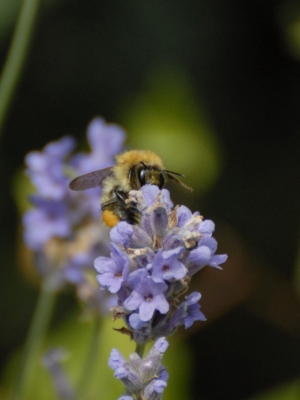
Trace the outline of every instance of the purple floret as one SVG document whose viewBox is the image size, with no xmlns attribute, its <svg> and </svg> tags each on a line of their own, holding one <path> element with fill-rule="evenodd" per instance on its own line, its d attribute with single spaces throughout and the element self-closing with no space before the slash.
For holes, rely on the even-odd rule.
<svg viewBox="0 0 300 400">
<path fill-rule="evenodd" d="M 151 319 L 155 310 L 157 310 L 163 314 L 167 313 L 169 309 L 169 304 L 165 298 L 164 293 L 167 289 L 167 285 L 163 282 L 159 283 L 154 282 L 145 270 L 139 270 L 134 278 L 133 285 L 133 290 L 130 296 L 125 300 L 124 305 L 126 309 L 131 310 L 139 310 L 139 314 L 141 321 L 147 321 Z"/>
<path fill-rule="evenodd" d="M 183 247 L 178 247 L 178 248 L 171 250 L 166 251 L 160 250 L 157 252 L 152 263 L 152 279 L 156 282 L 163 282 L 164 280 L 168 281 L 179 280 L 183 278 L 186 274 L 187 270 L 183 263 L 178 260 L 179 256 L 183 253 L 184 249 Z"/>
<path fill-rule="evenodd" d="M 94 265 L 95 268 L 100 274 L 96 276 L 98 281 L 102 287 L 107 287 L 111 293 L 117 293 L 121 286 L 122 282 L 127 280 L 129 274 L 130 264 L 128 256 L 123 252 L 115 245 L 111 243 L 111 258 L 103 257 L 99 257 L 95 260 Z"/>
</svg>

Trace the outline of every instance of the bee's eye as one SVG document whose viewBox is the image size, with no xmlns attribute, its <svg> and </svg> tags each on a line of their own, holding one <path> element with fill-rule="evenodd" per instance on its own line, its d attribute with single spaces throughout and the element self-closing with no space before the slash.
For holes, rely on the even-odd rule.
<svg viewBox="0 0 300 400">
<path fill-rule="evenodd" d="M 138 178 L 141 186 L 145 185 L 146 183 L 145 169 L 143 167 L 138 173 Z"/>
</svg>

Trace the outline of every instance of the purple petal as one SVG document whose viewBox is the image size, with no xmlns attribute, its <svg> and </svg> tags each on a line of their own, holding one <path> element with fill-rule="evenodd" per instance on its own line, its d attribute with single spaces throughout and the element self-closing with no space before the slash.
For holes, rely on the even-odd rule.
<svg viewBox="0 0 300 400">
<path fill-rule="evenodd" d="M 178 227 L 182 227 L 191 219 L 192 215 L 191 211 L 188 208 L 184 206 L 180 206 L 177 210 L 177 217 L 178 221 L 177 225 Z"/>
<path fill-rule="evenodd" d="M 178 256 L 185 250 L 180 247 L 175 249 L 166 251 L 161 251 L 163 250 L 158 251 L 153 261 L 152 266 L 152 277 L 153 281 L 158 282 L 165 280 L 174 280 L 172 279 L 178 280 L 182 279 L 186 274 L 186 269 L 184 265 L 177 260 Z"/>
<path fill-rule="evenodd" d="M 104 257 L 98 257 L 94 262 L 94 268 L 101 274 L 96 277 L 98 281 L 102 287 L 108 287 L 108 290 L 112 293 L 117 293 L 121 287 L 123 281 L 126 280 L 129 274 L 129 260 L 126 254 L 123 259 L 121 256 L 117 251 L 118 249 L 112 246 L 112 250 L 116 251 L 117 257 L 119 257 L 118 264 L 110 258 Z"/>
<path fill-rule="evenodd" d="M 151 237 L 145 232 L 137 226 L 131 225 L 124 221 L 120 221 L 115 227 L 111 229 L 110 234 L 111 239 L 114 243 L 118 244 L 122 244 L 126 247 L 140 248 L 147 247 L 151 247 L 152 243 Z"/>
<path fill-rule="evenodd" d="M 209 235 L 204 234 L 203 237 L 202 235 L 198 244 L 199 247 L 204 246 L 206 246 L 210 248 L 212 254 L 214 254 L 217 248 L 217 243 L 216 239 L 212 237 Z"/>
<path fill-rule="evenodd" d="M 146 301 L 142 302 L 139 308 L 139 314 L 141 321 L 148 321 L 151 319 L 156 308 L 154 302 L 144 302 Z"/>
<path fill-rule="evenodd" d="M 199 304 L 195 304 L 189 307 L 188 308 L 188 316 L 184 318 L 185 329 L 186 329 L 192 326 L 195 321 L 205 321 L 206 319 L 206 318 L 203 313 L 199 310 L 200 306 Z"/>
<path fill-rule="evenodd" d="M 162 189 L 161 193 L 163 202 L 169 209 L 170 211 L 173 207 L 173 203 L 170 198 L 170 192 L 166 189 Z"/>
<path fill-rule="evenodd" d="M 215 229 L 215 225 L 213 221 L 209 220 L 205 220 L 200 224 L 199 228 L 199 232 L 203 234 L 211 234 L 213 233 Z"/>
<path fill-rule="evenodd" d="M 116 278 L 114 274 L 108 273 L 101 275 L 97 275 L 96 278 L 99 283 L 102 287 L 108 287 L 109 292 L 114 294 L 118 292 L 121 286 L 123 279 L 119 278 Z"/>
<path fill-rule="evenodd" d="M 178 246 L 182 245 L 182 241 L 180 240 L 181 238 L 179 234 L 179 228 L 173 228 L 165 237 L 163 241 L 163 248 L 166 250 L 177 248 Z"/>
<path fill-rule="evenodd" d="M 147 270 L 143 268 L 140 268 L 130 273 L 128 280 L 133 288 L 136 289 L 138 289 L 141 285 L 143 286 L 142 282 L 143 282 L 148 279 L 149 274 Z"/>
<path fill-rule="evenodd" d="M 169 345 L 168 341 L 164 338 L 158 338 L 154 344 L 154 346 L 159 353 L 164 353 L 167 349 Z"/>
<path fill-rule="evenodd" d="M 135 291 L 133 291 L 129 297 L 124 301 L 124 307 L 129 310 L 137 310 L 142 302 L 143 302 L 143 298 L 140 294 Z"/>
<path fill-rule="evenodd" d="M 177 280 L 177 281 L 183 278 L 186 274 L 186 269 L 183 263 L 182 263 L 178 261 L 174 261 L 172 265 L 172 268 L 163 275 L 163 279 L 169 281 Z"/>
<path fill-rule="evenodd" d="M 107 124 L 102 118 L 95 118 L 89 125 L 87 131 L 87 136 L 91 149 L 91 153 L 79 153 L 72 157 L 70 163 L 77 172 L 80 175 L 99 169 L 112 166 L 114 163 L 114 156 L 122 150 L 122 145 L 125 135 L 122 129 L 113 124 Z"/>
<path fill-rule="evenodd" d="M 164 380 L 158 379 L 156 380 L 154 380 L 153 387 L 153 389 L 156 393 L 161 394 L 164 390 L 166 388 L 167 384 Z"/>
<path fill-rule="evenodd" d="M 29 153 L 28 153 L 25 158 L 25 163 L 32 171 L 37 172 L 43 172 L 47 164 L 47 160 L 44 154 L 40 152 L 34 151 Z"/>
<path fill-rule="evenodd" d="M 24 235 L 25 243 L 31 248 L 35 250 L 40 250 L 45 243 L 50 239 L 54 237 L 59 237 L 66 238 L 70 233 L 70 224 L 67 211 L 64 203 L 57 202 L 50 200 L 45 200 L 35 196 L 32 201 L 36 206 L 37 208 L 26 212 L 23 217 L 23 224 L 25 228 Z"/>
<path fill-rule="evenodd" d="M 110 233 L 110 237 L 112 241 L 116 244 L 122 244 L 126 246 L 128 246 L 130 238 L 130 236 L 132 233 L 132 226 L 126 222 L 124 221 L 120 221 L 116 226 L 111 229 Z"/>
<path fill-rule="evenodd" d="M 130 261 L 126 253 L 121 251 L 116 245 L 112 244 L 111 243 L 112 255 L 112 256 L 118 270 L 121 271 L 124 278 L 125 280 L 128 277 L 130 268 Z"/>
<path fill-rule="evenodd" d="M 115 370 L 120 367 L 125 365 L 128 364 L 127 362 L 118 350 L 114 349 L 112 349 L 108 362 L 109 367 L 114 370 Z"/>
<path fill-rule="evenodd" d="M 151 212 L 149 216 L 152 230 L 152 233 L 156 234 L 162 238 L 165 234 L 166 230 L 168 226 L 168 215 L 167 211 L 165 207 L 155 207 L 155 209 Z"/>
<path fill-rule="evenodd" d="M 132 329 L 137 330 L 141 329 L 142 328 L 147 325 L 147 323 L 141 320 L 139 315 L 138 313 L 134 313 L 129 316 L 129 324 Z"/>
<path fill-rule="evenodd" d="M 211 258 L 208 265 L 212 267 L 219 268 L 217 269 L 221 269 L 223 268 L 219 267 L 219 264 L 223 264 L 227 260 L 228 256 L 225 254 L 221 254 L 223 255 L 216 255 L 212 257 Z"/>
<path fill-rule="evenodd" d="M 99 256 L 101 257 L 96 258 L 94 262 L 94 268 L 100 273 L 115 272 L 117 269 L 115 264 L 113 260 L 110 258 Z"/>
<path fill-rule="evenodd" d="M 73 151 L 76 143 L 74 139 L 70 136 L 65 136 L 59 140 L 54 142 L 49 143 L 45 148 L 44 151 L 49 155 L 53 156 L 57 158 L 63 159 Z"/>
<path fill-rule="evenodd" d="M 186 299 L 188 305 L 192 305 L 193 304 L 198 303 L 198 301 L 199 301 L 201 297 L 201 293 L 197 292 L 193 292 L 187 297 L 187 301 Z"/>
<path fill-rule="evenodd" d="M 211 257 L 211 250 L 209 247 L 200 245 L 201 246 L 191 251 L 189 254 L 188 260 L 193 263 L 197 265 L 207 265 L 207 264 Z"/>
<path fill-rule="evenodd" d="M 200 308 L 199 304 L 196 304 L 188 308 L 188 312 L 189 316 L 193 318 L 194 321 L 198 321 L 198 320 L 202 321 L 206 321 L 206 317 L 204 315 L 200 310 L 199 308 Z"/>
<path fill-rule="evenodd" d="M 159 310 L 162 313 L 166 313 L 169 309 L 169 305 L 165 298 L 163 292 L 165 292 L 168 286 L 164 283 L 155 283 L 147 273 L 144 269 L 141 273 L 136 272 L 135 277 L 136 277 L 134 286 L 134 290 L 128 299 L 124 303 L 125 307 L 130 310 L 137 310 L 139 307 L 139 316 L 142 321 L 147 321 L 152 318 L 155 309 Z M 142 279 L 138 280 L 139 276 Z"/>
<path fill-rule="evenodd" d="M 143 199 L 147 207 L 148 207 L 154 204 L 156 200 L 158 193 L 159 195 L 160 190 L 157 186 L 153 185 L 143 185 L 141 189 L 143 195 Z"/>
<path fill-rule="evenodd" d="M 113 124 L 107 124 L 104 119 L 100 118 L 96 118 L 91 121 L 88 127 L 87 134 L 90 145 L 93 150 L 98 152 L 105 153 L 110 156 L 114 155 L 120 151 L 126 135 L 123 129 L 117 125 Z"/>
<path fill-rule="evenodd" d="M 154 305 L 155 303 L 155 308 L 162 314 L 166 314 L 169 310 L 169 304 L 164 295 L 165 294 L 157 294 L 153 300 Z"/>
</svg>

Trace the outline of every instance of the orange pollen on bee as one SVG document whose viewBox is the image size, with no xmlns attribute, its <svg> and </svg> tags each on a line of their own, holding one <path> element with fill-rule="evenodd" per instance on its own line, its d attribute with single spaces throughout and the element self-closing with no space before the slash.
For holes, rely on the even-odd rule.
<svg viewBox="0 0 300 400">
<path fill-rule="evenodd" d="M 102 214 L 102 217 L 106 225 L 110 227 L 114 227 L 120 220 L 116 214 L 115 214 L 110 210 L 104 210 Z"/>
</svg>

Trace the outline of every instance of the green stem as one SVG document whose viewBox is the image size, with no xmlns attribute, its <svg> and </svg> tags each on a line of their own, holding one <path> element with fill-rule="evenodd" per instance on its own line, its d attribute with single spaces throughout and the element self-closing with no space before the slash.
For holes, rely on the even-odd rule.
<svg viewBox="0 0 300 400">
<path fill-rule="evenodd" d="M 8 110 L 15 90 L 19 81 L 26 56 L 32 36 L 40 0 L 23 0 L 23 3 L 19 15 L 8 54 L 3 68 L 0 80 L 0 134 L 1 134 L 5 120 L 6 115 Z"/>
<path fill-rule="evenodd" d="M 24 399 L 25 394 L 30 384 L 35 371 L 35 368 L 38 364 L 38 360 L 39 354 L 45 334 L 47 330 L 54 305 L 56 294 L 53 292 L 41 289 L 34 314 L 25 344 L 19 367 L 16 374 L 14 384 L 10 398 L 11 400 Z"/>
<path fill-rule="evenodd" d="M 79 400 L 85 397 L 89 386 L 89 384 L 92 378 L 93 371 L 95 371 L 95 366 L 97 362 L 99 351 L 99 334 L 101 325 L 100 318 L 96 316 L 94 322 L 93 326 L 92 335 L 84 365 L 83 366 L 82 373 L 79 379 L 76 392 L 76 396 L 75 398 Z"/>
<path fill-rule="evenodd" d="M 136 346 L 135 352 L 141 357 L 139 358 L 143 358 L 143 355 L 145 348 L 146 345 L 145 344 L 141 345 L 137 343 Z"/>
</svg>

